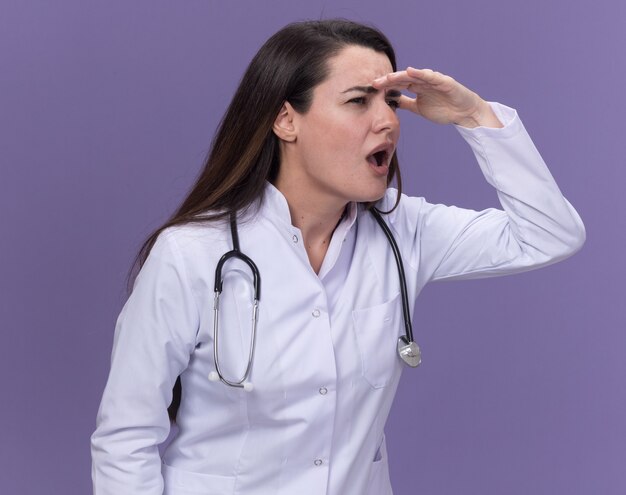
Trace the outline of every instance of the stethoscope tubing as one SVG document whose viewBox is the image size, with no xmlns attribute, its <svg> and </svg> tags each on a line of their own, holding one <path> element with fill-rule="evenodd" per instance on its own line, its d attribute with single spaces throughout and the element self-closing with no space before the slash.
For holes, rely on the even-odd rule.
<svg viewBox="0 0 626 495">
<path fill-rule="evenodd" d="M 409 305 L 408 292 L 405 273 L 400 251 L 394 236 L 386 223 L 383 219 L 380 213 L 376 208 L 372 207 L 370 211 L 385 234 L 391 246 L 394 256 L 399 276 L 401 297 L 405 331 L 405 335 L 408 342 L 413 342 L 413 335 Z"/>
<path fill-rule="evenodd" d="M 214 289 L 214 316 L 213 320 L 214 336 L 214 341 L 213 352 L 215 365 L 218 378 L 224 383 L 233 387 L 246 388 L 246 381 L 250 374 L 256 346 L 256 334 L 258 319 L 258 310 L 260 299 L 261 278 L 258 268 L 252 259 L 240 251 L 239 241 L 236 220 L 236 212 L 232 212 L 230 216 L 230 222 L 231 234 L 233 242 L 233 249 L 224 254 L 217 263 L 215 274 Z M 219 301 L 223 286 L 222 271 L 223 266 L 228 260 L 233 258 L 238 259 L 246 263 L 249 267 L 253 276 L 254 297 L 252 313 L 252 322 L 251 341 L 249 349 L 248 360 L 247 365 L 242 377 L 238 380 L 230 380 L 225 377 L 219 365 L 218 347 L 219 331 Z"/>
</svg>

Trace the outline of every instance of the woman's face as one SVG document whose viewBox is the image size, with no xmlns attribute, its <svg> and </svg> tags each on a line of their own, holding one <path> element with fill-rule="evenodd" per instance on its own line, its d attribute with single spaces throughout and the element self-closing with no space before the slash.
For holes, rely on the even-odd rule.
<svg viewBox="0 0 626 495">
<path fill-rule="evenodd" d="M 400 94 L 396 91 L 379 92 L 371 86 L 373 80 L 392 71 L 391 63 L 385 54 L 360 46 L 348 46 L 328 61 L 329 73 L 327 78 L 314 88 L 311 106 L 305 114 L 294 113 L 293 121 L 295 140 L 283 148 L 280 174 L 287 173 L 296 174 L 299 190 L 314 201 L 331 201 L 341 207 L 351 201 L 361 202 L 379 200 L 386 190 L 390 161 L 395 151 L 400 131 L 398 119 L 395 112 Z"/>
</svg>

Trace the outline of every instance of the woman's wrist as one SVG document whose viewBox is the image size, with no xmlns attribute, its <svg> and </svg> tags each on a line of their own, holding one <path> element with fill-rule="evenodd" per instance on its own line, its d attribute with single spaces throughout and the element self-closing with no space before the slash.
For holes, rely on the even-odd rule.
<svg viewBox="0 0 626 495">
<path fill-rule="evenodd" d="M 501 128 L 504 126 L 497 117 L 490 105 L 486 101 L 479 97 L 480 101 L 476 107 L 476 109 L 467 116 L 460 119 L 455 124 L 463 127 L 470 128 L 480 127 Z"/>
</svg>

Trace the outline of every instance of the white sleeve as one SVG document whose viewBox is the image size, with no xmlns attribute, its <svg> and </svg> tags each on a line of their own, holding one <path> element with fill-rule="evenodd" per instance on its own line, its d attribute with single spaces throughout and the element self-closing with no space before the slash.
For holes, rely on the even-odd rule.
<svg viewBox="0 0 626 495">
<path fill-rule="evenodd" d="M 160 235 L 137 278 L 132 293 L 117 320 L 110 372 L 97 417 L 97 427 L 91 439 L 93 495 L 163 495 L 163 484 L 158 446 L 167 438 L 170 426 L 167 409 L 172 397 L 172 389 L 176 379 L 186 367 L 193 349 L 199 322 L 198 310 L 188 282 L 181 255 L 173 238 L 165 232 Z"/>
<path fill-rule="evenodd" d="M 408 264 L 418 271 L 420 281 L 488 277 L 524 271 L 559 261 L 576 252 L 585 242 L 585 228 L 577 212 L 563 196 L 515 111 L 503 105 L 490 103 L 504 128 L 477 127 L 472 129 L 456 126 L 462 136 L 470 146 L 487 181 L 496 189 L 502 208 L 477 211 L 450 206 L 429 204 L 421 198 L 403 197 L 398 208 L 390 216 L 390 221 L 404 244 L 403 248 Z M 390 194 L 384 207 L 392 207 L 394 198 Z"/>
</svg>

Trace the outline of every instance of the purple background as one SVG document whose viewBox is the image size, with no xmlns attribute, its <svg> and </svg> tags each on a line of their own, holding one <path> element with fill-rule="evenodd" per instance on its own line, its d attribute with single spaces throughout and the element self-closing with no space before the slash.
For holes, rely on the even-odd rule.
<svg viewBox="0 0 626 495">
<path fill-rule="evenodd" d="M 0 375 L 2 379 L 0 462 L 0 492 L 9 494 L 90 493 L 89 439 L 108 369 L 115 320 L 125 298 L 125 275 L 140 243 L 175 208 L 198 171 L 215 128 L 247 63 L 264 40 L 284 24 L 298 19 L 340 16 L 374 23 L 389 35 L 398 50 L 400 66 L 429 67 L 450 74 L 486 98 L 516 107 L 561 187 L 586 222 L 588 239 L 582 252 L 557 266 L 509 278 L 430 285 L 417 303 L 415 332 L 425 354 L 421 368 L 405 372 L 387 429 L 392 479 L 396 494 L 626 494 L 626 319 L 623 288 L 625 232 L 622 193 L 625 184 L 623 127 L 624 115 L 626 4 L 621 0 L 596 3 L 569 0 L 393 2 L 353 0 L 333 1 L 162 1 L 3 1 L 0 10 L 0 201 L 2 233 L 0 248 Z M 453 128 L 436 126 L 405 115 L 400 152 L 408 193 L 476 209 L 496 204 L 495 194 L 484 182 L 469 150 Z"/>
</svg>

